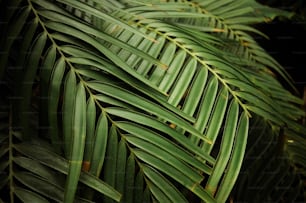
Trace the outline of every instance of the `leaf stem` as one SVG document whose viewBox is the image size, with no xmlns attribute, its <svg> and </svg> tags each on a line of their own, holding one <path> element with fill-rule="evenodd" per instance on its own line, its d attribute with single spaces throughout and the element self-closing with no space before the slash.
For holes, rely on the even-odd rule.
<svg viewBox="0 0 306 203">
<path fill-rule="evenodd" d="M 184 47 L 184 45 L 173 38 L 167 35 L 167 33 L 163 33 L 160 31 L 159 31 L 152 27 L 146 26 L 142 24 L 139 22 L 137 22 L 137 25 L 145 28 L 148 30 L 156 32 L 156 34 L 157 34 L 163 37 L 169 41 L 175 44 L 180 48 L 185 51 L 185 52 L 196 60 L 206 68 L 210 72 L 216 77 L 218 81 L 220 81 L 225 88 L 230 92 L 234 99 L 235 99 L 245 112 L 248 117 L 251 117 L 251 114 L 247 108 L 247 106 L 239 99 L 234 90 L 230 88 L 230 87 L 226 82 L 226 81 L 221 78 L 218 74 L 218 73 L 213 70 L 205 61 L 201 59 L 194 53 L 190 50 Z"/>
</svg>

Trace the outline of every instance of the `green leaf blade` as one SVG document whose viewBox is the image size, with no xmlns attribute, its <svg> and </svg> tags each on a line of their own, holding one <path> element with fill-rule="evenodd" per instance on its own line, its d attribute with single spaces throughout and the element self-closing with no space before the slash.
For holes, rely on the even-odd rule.
<svg viewBox="0 0 306 203">
<path fill-rule="evenodd" d="M 83 159 L 85 143 L 86 129 L 86 98 L 85 89 L 82 83 L 79 83 L 77 87 L 76 92 L 75 101 L 76 99 L 73 121 L 72 130 L 73 128 L 73 134 L 71 146 L 71 153 L 69 161 L 69 172 L 67 177 L 65 189 L 64 202 L 70 203 L 74 202 L 74 200 L 81 171 Z"/>
<path fill-rule="evenodd" d="M 230 105 L 228 112 L 229 110 L 229 112 L 227 116 L 225 126 L 225 130 L 223 131 L 223 135 L 222 142 L 220 148 L 221 148 L 215 165 L 214 164 L 214 169 L 212 175 L 210 176 L 206 185 L 206 189 L 213 195 L 214 195 L 218 187 L 218 184 L 224 171 L 225 171 L 226 166 L 230 157 L 230 153 L 233 146 L 234 139 L 236 131 L 236 128 L 238 120 L 239 107 L 236 101 L 234 100 L 233 100 Z"/>
<path fill-rule="evenodd" d="M 58 124 L 58 108 L 61 98 L 60 100 L 61 94 L 61 90 L 62 80 L 64 76 L 65 68 L 66 64 L 63 58 L 60 58 L 55 64 L 50 78 L 49 91 L 48 89 L 49 94 L 48 107 L 48 118 L 50 129 L 50 134 L 52 142 L 57 148 L 58 152 L 59 151 L 60 145 L 59 137 L 60 131 Z"/>
<path fill-rule="evenodd" d="M 98 176 L 100 175 L 105 159 L 107 148 L 109 129 L 108 125 L 108 121 L 104 112 L 102 112 L 100 116 L 97 124 L 95 133 L 95 137 L 93 141 L 93 150 L 91 160 L 90 172 Z"/>
<path fill-rule="evenodd" d="M 14 192 L 18 198 L 24 202 L 28 202 L 43 203 L 48 203 L 49 201 L 36 193 L 34 193 L 29 190 L 28 190 L 21 188 L 14 188 Z"/>
<path fill-rule="evenodd" d="M 143 166 L 143 169 L 144 173 L 150 180 L 157 187 L 165 194 L 170 201 L 168 202 L 187 202 L 187 201 L 180 191 L 177 190 L 174 185 L 155 170 L 150 167 L 147 166 Z M 163 199 L 158 196 L 161 193 L 155 193 L 155 197 L 157 195 L 156 199 Z M 154 195 L 154 190 L 153 193 Z"/>
<path fill-rule="evenodd" d="M 106 158 L 105 163 L 104 170 L 105 170 L 103 174 L 105 182 L 106 182 L 111 186 L 115 187 L 116 183 L 116 179 L 117 163 L 118 143 L 118 137 L 117 130 L 116 126 L 112 125 L 110 129 L 109 136 L 107 144 L 106 154 L 107 160 Z M 109 201 L 109 198 L 104 198 L 104 201 Z"/>
<path fill-rule="evenodd" d="M 63 113 L 62 119 L 63 125 L 64 148 L 64 151 L 67 159 L 68 158 L 70 157 L 71 150 L 70 143 L 72 142 L 72 138 L 73 134 L 72 133 L 73 119 L 71 115 L 74 115 L 75 106 L 75 102 L 76 88 L 76 78 L 75 74 L 71 69 L 67 74 L 65 79 L 64 88 L 63 101 L 63 105 L 62 109 Z"/>
<path fill-rule="evenodd" d="M 249 119 L 247 115 L 243 112 L 240 117 L 237 131 L 234 146 L 234 150 L 233 148 L 231 159 L 228 166 L 227 172 L 223 179 L 219 188 L 216 194 L 216 200 L 219 202 L 225 202 L 228 196 L 231 191 L 231 189 L 234 185 L 239 173 L 239 170 L 238 170 L 241 166 L 244 156 L 247 141 L 247 137 L 249 125 Z"/>
</svg>

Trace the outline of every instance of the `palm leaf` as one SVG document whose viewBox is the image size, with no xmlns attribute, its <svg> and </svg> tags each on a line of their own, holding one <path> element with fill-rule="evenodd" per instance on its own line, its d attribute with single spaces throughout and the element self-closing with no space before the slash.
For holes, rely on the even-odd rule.
<svg viewBox="0 0 306 203">
<path fill-rule="evenodd" d="M 45 203 L 49 202 L 46 199 L 40 196 L 36 193 L 34 193 L 28 190 L 26 190 L 22 188 L 15 188 L 15 192 L 17 197 L 21 199 L 23 202 L 32 201 L 38 202 L 41 203 L 45 202 Z"/>
<path fill-rule="evenodd" d="M 13 24 L 5 31 L 13 37 L 6 42 L 0 60 L 2 77 L 6 72 L 6 64 L 13 63 L 8 60 L 12 53 L 22 68 L 16 76 L 20 81 L 14 86 L 14 95 L 24 97 L 14 102 L 13 127 L 23 127 L 17 144 L 13 143 L 19 132 L 12 131 L 3 140 L 10 140 L 8 152 L 16 151 L 16 156 L 10 153 L 9 163 L 4 163 L 3 167 L 18 165 L 21 169 L 8 171 L 19 183 L 14 193 L 22 202 L 32 197 L 43 203 L 44 199 L 62 202 L 121 201 L 132 202 L 143 201 L 184 202 L 193 200 L 208 202 L 225 202 L 234 186 L 244 157 L 251 116 L 261 115 L 270 129 L 286 127 L 292 133 L 305 134 L 305 128 L 296 122 L 303 114 L 298 106 L 302 101 L 285 90 L 271 72 L 274 71 L 289 81 L 289 77 L 282 67 L 259 46 L 248 32 L 264 35 L 249 25 L 280 15 L 279 10 L 271 9 L 251 1 L 204 1 L 197 4 L 191 1 L 176 2 L 146 1 L 83 1 L 61 0 L 55 1 L 33 0 L 10 3 L 21 8 L 6 12 L 5 19 Z M 41 124 L 48 127 L 47 133 L 36 133 L 30 125 L 31 120 L 23 115 L 34 109 L 32 105 L 37 105 L 40 112 Z M 33 88 L 38 79 L 41 90 L 39 94 L 47 99 L 32 103 L 37 96 Z M 12 178 L 3 180 L 2 185 L 8 184 L 14 189 Z M 53 195 L 48 194 L 46 188 L 52 188 Z M 7 156 L 7 147 L 0 154 Z M 18 37 L 25 39 L 18 45 Z M 12 16 L 16 16 L 17 21 L 13 23 Z M 77 194 L 80 189 L 86 193 Z M 288 105 L 288 111 L 282 108 Z M 28 27 L 27 22 L 34 22 Z M 25 84 L 19 89 L 18 84 Z M 26 143 L 27 138 L 33 142 Z"/>
<path fill-rule="evenodd" d="M 16 146 L 16 150 L 23 154 L 27 157 L 31 158 L 30 162 L 31 161 L 37 164 L 41 167 L 45 168 L 45 170 L 49 170 L 46 172 L 53 174 L 57 171 L 64 175 L 68 175 L 70 164 L 66 159 L 52 151 L 49 150 L 45 147 L 39 146 L 35 144 L 22 144 Z M 82 172 L 80 175 L 79 180 L 86 185 L 102 193 L 114 198 L 118 201 L 120 198 L 120 194 L 110 186 L 106 184 L 96 177 L 85 172 Z M 35 171 L 38 169 L 32 164 L 27 164 L 29 171 Z M 64 199 L 64 188 L 65 187 L 61 186 L 63 190 L 61 193 L 61 198 Z M 63 181 L 63 179 L 58 179 L 57 181 Z M 38 151 L 40 152 L 40 154 L 34 153 Z M 57 174 L 54 178 L 58 178 Z M 44 175 L 43 178 L 47 178 Z M 25 160 L 29 160 L 28 158 Z M 53 171 L 49 169 L 53 169 Z M 40 165 L 46 165 L 45 166 Z"/>
</svg>

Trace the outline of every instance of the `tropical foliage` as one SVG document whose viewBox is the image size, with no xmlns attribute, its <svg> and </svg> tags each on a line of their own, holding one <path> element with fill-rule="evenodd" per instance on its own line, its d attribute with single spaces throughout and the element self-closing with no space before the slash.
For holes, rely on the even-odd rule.
<svg viewBox="0 0 306 203">
<path fill-rule="evenodd" d="M 277 165 L 279 176 L 273 176 L 269 184 L 278 183 L 280 188 L 283 183 L 297 181 L 299 190 L 303 190 L 301 174 L 305 175 L 305 159 L 301 155 L 305 150 L 305 127 L 299 122 L 304 115 L 302 107 L 303 101 L 299 98 L 289 75 L 256 41 L 255 35 L 266 36 L 251 25 L 273 20 L 277 16 L 291 17 L 291 13 L 264 6 L 252 0 L 191 1 L 187 0 L 172 1 L 78 0 L 1 0 L 1 53 L 0 57 L 1 99 L 1 146 L 0 157 L 1 177 L 0 188 L 3 202 L 211 202 L 225 202 L 231 198 L 244 199 L 238 194 L 249 194 L 242 186 L 246 184 L 263 186 L 260 181 L 265 179 L 265 173 Z M 271 163 L 264 170 L 260 153 L 265 154 L 265 163 Z M 245 152 L 256 158 L 252 163 L 245 158 Z M 267 192 L 267 200 L 272 200 L 275 194 Z M 286 89 L 280 81 L 284 81 L 291 89 Z M 244 173 L 238 177 L 242 163 Z M 286 197 L 292 193 L 278 192 Z M 275 148 L 274 139 L 280 140 Z M 259 178 L 255 175 L 263 170 Z M 297 195 L 290 199 L 302 198 Z"/>
</svg>

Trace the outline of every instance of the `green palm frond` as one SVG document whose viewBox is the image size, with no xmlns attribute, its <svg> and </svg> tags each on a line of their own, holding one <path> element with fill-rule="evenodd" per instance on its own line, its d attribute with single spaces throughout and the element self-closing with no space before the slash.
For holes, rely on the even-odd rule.
<svg viewBox="0 0 306 203">
<path fill-rule="evenodd" d="M 6 107 L 4 103 L 1 106 L 1 122 L 6 125 L 1 126 L 1 178 L 1 191 L 8 191 L 10 202 L 14 202 L 17 198 L 24 202 L 30 201 L 43 202 L 48 202 L 51 200 L 57 202 L 63 202 L 66 192 L 63 186 L 65 185 L 65 177 L 68 173 L 69 164 L 67 160 L 55 152 L 53 146 L 43 140 L 33 139 L 31 143 L 28 142 L 20 143 L 20 134 L 12 130 L 11 122 L 12 120 L 12 115 Z M 77 180 L 86 187 L 90 188 L 97 192 L 110 197 L 118 201 L 121 199 L 121 194 L 108 184 L 102 181 L 97 177 L 85 172 L 82 172 Z M 74 197 L 76 202 L 92 202 L 90 201 L 76 196 Z M 8 199 L 0 199 L 5 202 L 9 201 Z M 0 198 L 9 198 L 4 196 Z"/>
<path fill-rule="evenodd" d="M 244 159 L 250 127 L 248 122 L 258 115 L 268 127 L 278 133 L 283 127 L 293 134 L 305 135 L 305 128 L 296 121 L 304 115 L 300 106 L 302 101 L 284 88 L 274 73 L 281 74 L 291 85 L 289 77 L 282 67 L 259 46 L 250 33 L 263 34 L 248 25 L 281 15 L 281 11 L 263 6 L 252 1 L 205 1 L 196 3 L 191 1 L 152 1 L 121 1 L 30 0 L 26 1 L 11 1 L 3 16 L 5 30 L 1 38 L 1 79 L 10 76 L 13 80 L 7 80 L 15 98 L 12 102 L 12 129 L 3 140 L 12 139 L 8 148 L 10 152 L 9 179 L 2 184 L 9 184 L 11 191 L 10 199 L 17 198 L 23 201 L 33 198 L 40 202 L 52 201 L 63 202 L 155 202 L 186 202 L 194 200 L 198 202 L 225 202 L 232 191 Z M 39 128 L 47 128 L 35 130 L 32 123 L 32 115 Z M 39 119 L 34 117 L 39 111 Z M 10 66 L 18 67 L 11 71 Z"/>
<path fill-rule="evenodd" d="M 259 4 L 255 1 L 202 1 L 198 2 L 188 1 L 173 2 L 173 3 L 158 1 L 150 1 L 146 3 L 140 1 L 135 5 L 140 5 L 130 9 L 140 18 L 152 18 L 157 19 L 166 18 L 166 21 L 169 21 L 182 28 L 191 28 L 194 30 L 208 32 L 214 32 L 225 40 L 232 40 L 236 41 L 235 46 L 231 44 L 230 49 L 238 54 L 240 58 L 247 58 L 251 62 L 255 62 L 256 66 L 252 68 L 268 70 L 266 68 L 272 69 L 284 77 L 288 82 L 291 80 L 289 75 L 284 71 L 280 64 L 271 57 L 266 51 L 261 48 L 249 33 L 255 33 L 267 37 L 267 36 L 249 25 L 272 20 L 279 15 L 287 17 L 291 17 L 294 13 L 291 13 L 270 8 Z"/>
<path fill-rule="evenodd" d="M 60 202 L 64 200 L 64 196 L 66 192 L 64 192 L 63 184 L 63 180 L 64 180 L 62 176 L 72 172 L 69 169 L 69 164 L 70 164 L 67 160 L 60 156 L 52 150 L 52 146 L 44 146 L 39 140 L 37 143 L 31 144 L 20 144 L 16 145 L 15 149 L 19 152 L 25 156 L 15 158 L 14 162 L 33 173 L 42 177 L 45 178 L 50 176 L 50 182 L 57 186 L 61 191 L 56 195 L 51 195 L 46 191 L 42 193 L 49 198 L 56 198 Z M 113 198 L 118 201 L 121 197 L 120 193 L 119 193 L 110 186 L 95 176 L 92 175 L 85 172 L 82 172 L 79 176 L 78 181 L 83 184 L 101 193 Z M 35 183 L 30 182 L 27 184 L 32 184 L 32 187 L 35 187 Z M 42 188 L 43 190 L 47 188 Z M 37 153 L 39 150 L 39 154 Z"/>
</svg>

